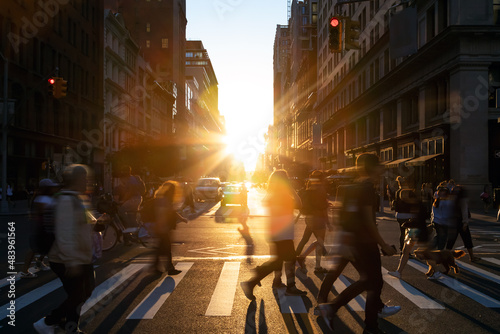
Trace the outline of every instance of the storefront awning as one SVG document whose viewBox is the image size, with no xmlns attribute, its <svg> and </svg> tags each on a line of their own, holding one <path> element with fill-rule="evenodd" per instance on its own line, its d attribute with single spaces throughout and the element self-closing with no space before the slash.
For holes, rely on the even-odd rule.
<svg viewBox="0 0 500 334">
<path fill-rule="evenodd" d="M 423 156 L 416 158 L 405 163 L 408 166 L 421 166 L 425 165 L 425 162 L 429 160 L 437 157 L 442 155 L 441 152 L 440 154 L 436 154 Z"/>
<path fill-rule="evenodd" d="M 399 165 L 413 158 L 403 158 L 405 159 L 401 159 L 388 162 L 383 165 L 387 168 L 395 168 L 399 167 Z"/>
</svg>

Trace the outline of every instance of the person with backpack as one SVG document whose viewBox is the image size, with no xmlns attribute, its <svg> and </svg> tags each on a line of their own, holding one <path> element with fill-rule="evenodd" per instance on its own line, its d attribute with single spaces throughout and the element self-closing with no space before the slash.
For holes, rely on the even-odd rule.
<svg viewBox="0 0 500 334">
<path fill-rule="evenodd" d="M 316 264 L 314 274 L 324 274 L 328 271 L 321 266 L 321 258 L 325 253 L 324 242 L 327 226 L 329 226 L 328 215 L 328 207 L 329 205 L 326 190 L 324 183 L 323 173 L 317 170 L 312 172 L 306 185 L 306 189 L 301 193 L 302 207 L 300 211 L 305 217 L 306 228 L 296 250 L 297 260 L 303 271 L 307 272 L 305 265 L 305 255 L 302 255 L 302 251 L 305 245 L 309 240 L 313 233 L 316 238 Z"/>
<path fill-rule="evenodd" d="M 86 192 L 88 169 L 85 165 L 70 165 L 63 171 L 63 189 L 56 196 L 54 223 L 54 241 L 48 255 L 51 268 L 60 279 L 67 297 L 61 304 L 48 315 L 33 324 L 35 330 L 39 333 L 54 333 L 58 326 L 67 333 L 81 333 L 79 328 L 80 314 L 81 309 L 86 300 L 90 297 L 95 285 L 94 271 L 92 261 L 93 252 L 92 247 L 92 238 L 93 224 L 87 220 L 86 211 L 80 196 Z"/>
<path fill-rule="evenodd" d="M 133 228 L 137 227 L 137 213 L 142 202 L 146 189 L 144 182 L 138 175 L 132 175 L 130 166 L 123 166 L 120 171 L 119 178 L 120 185 L 114 189 L 115 202 L 116 200 L 120 205 L 118 209 L 118 214 L 123 222 L 124 222 L 125 228 Z M 132 243 L 128 240 L 124 240 L 126 245 L 130 245 Z M 128 234 L 124 234 L 125 237 Z"/>
<path fill-rule="evenodd" d="M 409 187 L 405 178 L 401 176 L 397 176 L 396 180 L 400 188 L 395 192 L 394 206 L 395 212 L 395 216 L 400 227 L 399 248 L 401 255 L 403 251 L 406 229 L 403 225 L 409 221 L 409 219 L 416 218 L 416 215 L 414 211 L 414 207 L 416 198 L 415 191 Z"/>
<path fill-rule="evenodd" d="M 30 248 L 26 254 L 24 266 L 20 274 L 20 278 L 36 278 L 37 274 L 29 272 L 29 269 L 32 261 L 36 254 L 40 255 L 36 258 L 35 271 L 45 270 L 43 271 L 50 270 L 50 267 L 43 262 L 43 260 L 50 249 L 51 241 L 46 238 L 44 228 L 53 225 L 54 204 L 54 200 L 53 196 L 59 188 L 59 184 L 55 183 L 50 179 L 42 179 L 39 183 L 39 187 L 35 194 L 31 209 L 30 216 L 31 227 L 30 232 Z"/>
<path fill-rule="evenodd" d="M 354 259 L 353 263 L 361 278 L 343 290 L 331 303 L 323 303 L 318 306 L 327 325 L 333 330 L 333 319 L 339 309 L 361 293 L 366 290 L 365 325 L 364 334 L 380 333 L 378 326 L 378 319 L 396 314 L 401 308 L 397 306 L 386 306 L 381 300 L 381 294 L 383 283 L 381 268 L 381 260 L 379 246 L 384 254 L 390 256 L 395 254 L 396 250 L 385 242 L 378 231 L 375 218 L 376 206 L 376 197 L 375 186 L 378 182 L 383 170 L 376 155 L 364 153 L 359 156 L 356 162 L 359 176 L 352 185 L 347 186 L 342 197 L 342 208 L 340 212 L 340 224 L 343 231 L 351 234 L 350 245 Z"/>
</svg>

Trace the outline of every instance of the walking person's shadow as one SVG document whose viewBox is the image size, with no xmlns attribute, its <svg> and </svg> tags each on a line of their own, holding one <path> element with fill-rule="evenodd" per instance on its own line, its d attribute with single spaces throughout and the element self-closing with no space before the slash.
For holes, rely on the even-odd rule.
<svg viewBox="0 0 500 334">
<path fill-rule="evenodd" d="M 257 333 L 257 321 L 256 323 L 257 304 L 255 300 L 251 301 L 247 309 L 245 327 L 244 334 L 252 334 Z M 268 333 L 268 329 L 266 320 L 265 315 L 265 307 L 264 302 L 265 301 L 261 300 L 259 313 L 258 328 L 258 333 Z"/>
</svg>

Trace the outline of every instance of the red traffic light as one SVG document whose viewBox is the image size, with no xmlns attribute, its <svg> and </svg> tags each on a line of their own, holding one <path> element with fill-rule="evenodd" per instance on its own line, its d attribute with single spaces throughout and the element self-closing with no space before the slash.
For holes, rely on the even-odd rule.
<svg viewBox="0 0 500 334">
<path fill-rule="evenodd" d="M 49 78 L 48 80 L 49 84 L 54 85 L 55 83 L 55 79 L 53 78 Z"/>
<path fill-rule="evenodd" d="M 338 26 L 340 22 L 338 18 L 335 17 L 331 18 L 330 23 L 330 24 L 332 27 L 336 27 Z"/>
</svg>

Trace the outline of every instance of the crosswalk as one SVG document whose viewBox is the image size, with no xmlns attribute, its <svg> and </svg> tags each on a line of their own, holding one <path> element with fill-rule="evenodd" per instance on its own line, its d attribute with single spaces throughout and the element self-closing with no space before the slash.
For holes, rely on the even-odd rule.
<svg viewBox="0 0 500 334">
<path fill-rule="evenodd" d="M 172 276 L 164 275 L 158 278 L 148 292 L 126 316 L 126 319 L 141 320 L 152 320 L 169 299 L 179 288 L 183 280 L 191 275 L 194 268 L 206 265 L 202 262 L 186 261 L 176 263 L 176 268 L 182 271 L 180 275 Z M 244 296 L 238 284 L 243 280 L 241 274 L 244 269 L 240 261 L 224 261 L 214 288 L 204 313 L 204 317 L 231 317 L 233 313 L 235 300 Z M 100 304 L 107 305 L 101 301 L 110 299 L 117 290 L 149 267 L 151 263 L 140 263 L 132 262 L 120 270 L 114 273 L 95 288 L 92 295 L 82 307 L 82 316 Z M 412 303 L 417 308 L 423 310 L 443 310 L 447 308 L 447 304 L 430 296 L 424 291 L 403 280 L 388 275 L 388 269 L 381 267 L 382 273 L 385 284 L 383 289 L 391 289 L 398 295 Z M 443 275 L 436 283 L 447 289 L 452 290 L 487 308 L 500 309 L 499 295 L 490 296 L 483 292 L 479 291 L 451 276 Z M 23 309 L 38 302 L 58 289 L 63 289 L 59 279 L 55 279 L 21 296 L 16 298 L 16 307 L 18 312 Z M 298 296 L 286 296 L 284 288 L 275 290 L 279 311 L 283 314 L 291 314 L 300 315 L 311 313 L 310 307 L 307 307 L 303 298 Z M 494 285 L 500 284 L 500 276 L 476 265 L 467 263 L 463 261 L 457 261 L 462 271 L 474 274 L 481 279 L 490 282 Z M 335 293 L 342 291 L 352 283 L 346 274 L 339 276 L 334 285 Z M 364 297 L 360 295 L 351 301 L 348 306 L 351 310 L 356 312 L 364 310 L 366 302 Z M 412 258 L 407 264 L 418 272 L 424 273 L 428 270 L 426 265 Z M 500 265 L 500 261 L 494 258 L 482 258 L 487 262 L 496 266 Z M 0 315 L 0 322 L 7 318 L 7 313 L 3 311 Z M 314 278 L 314 283 L 318 289 L 322 280 Z M 2 310 L 6 310 L 8 303 L 0 306 Z M 189 285 L 184 285 L 181 289 L 189 289 Z M 312 264 L 313 258 L 308 259 Z"/>
</svg>

